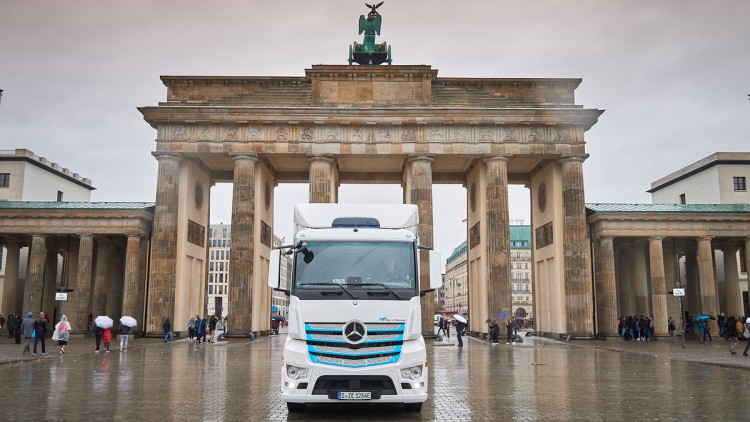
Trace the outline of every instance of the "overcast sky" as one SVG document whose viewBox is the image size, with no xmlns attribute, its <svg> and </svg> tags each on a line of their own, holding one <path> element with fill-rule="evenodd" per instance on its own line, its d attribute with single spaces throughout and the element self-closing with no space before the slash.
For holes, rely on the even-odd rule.
<svg viewBox="0 0 750 422">
<path fill-rule="evenodd" d="M 576 93 L 576 104 L 607 111 L 586 135 L 588 158 L 584 165 L 587 202 L 650 203 L 650 182 L 717 151 L 749 151 L 750 135 L 750 1 L 644 0 L 493 0 L 443 1 L 386 0 L 379 11 L 383 17 L 381 41 L 392 44 L 394 64 L 429 64 L 445 77 L 567 77 L 584 79 Z M 155 105 L 167 97 L 159 75 L 247 75 L 300 76 L 313 64 L 346 64 L 349 44 L 357 39 L 358 16 L 368 13 L 363 1 L 143 0 L 1 0 L 0 5 L 0 89 L 4 89 L 0 111 L 0 149 L 26 148 L 94 181 L 93 201 L 154 201 L 156 184 L 155 133 L 135 107 Z M 465 237 L 465 189 L 459 186 L 434 187 L 435 245 L 446 258 Z M 291 204 L 307 198 L 307 185 L 280 185 L 276 190 L 275 233 L 291 237 Z M 374 195 L 387 202 L 401 202 L 401 186 L 341 186 L 341 202 L 368 202 Z M 212 189 L 212 222 L 230 222 L 231 186 L 221 184 Z M 511 219 L 529 221 L 528 190 L 516 186 L 511 193 Z"/>
</svg>

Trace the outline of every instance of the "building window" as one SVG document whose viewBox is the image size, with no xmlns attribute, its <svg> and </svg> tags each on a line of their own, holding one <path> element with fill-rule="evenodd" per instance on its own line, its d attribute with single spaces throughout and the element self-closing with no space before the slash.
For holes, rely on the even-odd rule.
<svg viewBox="0 0 750 422">
<path fill-rule="evenodd" d="M 9 187 L 10 178 L 10 174 L 8 173 L 0 173 L 0 187 Z"/>
<path fill-rule="evenodd" d="M 683 194 L 680 194 L 679 197 L 680 204 L 686 204 L 686 196 L 683 192 Z"/>
<path fill-rule="evenodd" d="M 63 200 L 63 192 L 61 191 L 57 191 L 57 202 L 62 202 Z"/>
<path fill-rule="evenodd" d="M 746 178 L 744 177 L 733 177 L 733 182 L 734 190 L 737 191 L 746 191 Z"/>
</svg>

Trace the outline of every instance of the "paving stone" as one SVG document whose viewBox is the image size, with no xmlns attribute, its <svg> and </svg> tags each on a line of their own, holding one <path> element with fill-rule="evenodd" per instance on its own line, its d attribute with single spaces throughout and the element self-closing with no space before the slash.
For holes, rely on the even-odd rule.
<svg viewBox="0 0 750 422">
<path fill-rule="evenodd" d="M 661 340 L 656 342 L 588 341 L 566 343 L 530 337 L 522 344 L 493 346 L 479 339 L 464 339 L 465 347 L 438 347 L 428 340 L 429 398 L 420 413 L 407 413 L 398 405 L 344 403 L 337 405 L 310 405 L 305 413 L 289 414 L 278 393 L 280 380 L 279 368 L 285 335 L 246 341 L 212 344 L 197 344 L 179 340 L 166 344 L 150 339 L 135 339 L 127 352 L 93 353 L 93 339 L 72 339 L 69 352 L 61 356 L 52 345 L 47 356 L 20 355 L 21 347 L 8 343 L 7 337 L 0 340 L 0 392 L 3 399 L 2 420 L 92 420 L 105 418 L 117 420 L 248 421 L 366 420 L 379 421 L 410 420 L 434 421 L 641 420 L 746 420 L 750 410 L 750 399 L 747 394 L 750 383 L 750 358 L 728 354 L 728 343 L 722 339 L 706 345 L 690 341 L 684 350 L 677 341 Z"/>
</svg>

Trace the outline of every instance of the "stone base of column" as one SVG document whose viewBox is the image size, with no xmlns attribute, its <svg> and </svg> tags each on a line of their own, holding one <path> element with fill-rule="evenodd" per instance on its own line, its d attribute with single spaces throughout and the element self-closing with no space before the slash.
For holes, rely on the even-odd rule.
<svg viewBox="0 0 750 422">
<path fill-rule="evenodd" d="M 435 339 L 438 337 L 437 334 L 430 332 L 423 332 L 422 335 L 424 339 Z"/>
<path fill-rule="evenodd" d="M 148 338 L 164 338 L 164 331 L 149 331 L 144 334 L 143 337 Z M 188 331 L 173 331 L 173 336 L 172 340 L 183 338 L 188 338 Z M 117 334 L 113 333 L 113 337 Z"/>
<path fill-rule="evenodd" d="M 618 341 L 622 340 L 622 337 L 617 334 L 602 334 L 600 333 L 597 338 L 598 340 L 603 341 Z"/>
<path fill-rule="evenodd" d="M 238 332 L 228 331 L 224 334 L 224 338 L 229 339 L 252 339 L 257 337 L 263 333 L 261 332 Z"/>
<path fill-rule="evenodd" d="M 546 332 L 542 332 L 538 331 L 533 333 L 534 336 L 544 337 L 556 340 L 567 341 L 569 335 L 571 340 L 596 340 L 596 336 L 592 333 L 568 333 Z"/>
</svg>

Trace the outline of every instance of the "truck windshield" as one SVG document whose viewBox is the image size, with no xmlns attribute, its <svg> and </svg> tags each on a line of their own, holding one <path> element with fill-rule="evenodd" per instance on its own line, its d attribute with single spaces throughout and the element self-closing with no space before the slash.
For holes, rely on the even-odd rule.
<svg viewBox="0 0 750 422">
<path fill-rule="evenodd" d="M 386 295 L 391 299 L 407 299 L 414 296 L 417 284 L 414 247 L 412 242 L 374 242 L 330 241 L 307 241 L 306 246 L 309 262 L 305 262 L 305 254 L 299 252 L 295 254 L 294 287 L 298 295 L 305 291 L 319 295 L 322 291 L 324 296 L 341 295 L 350 293 L 360 299 L 383 299 Z"/>
</svg>

